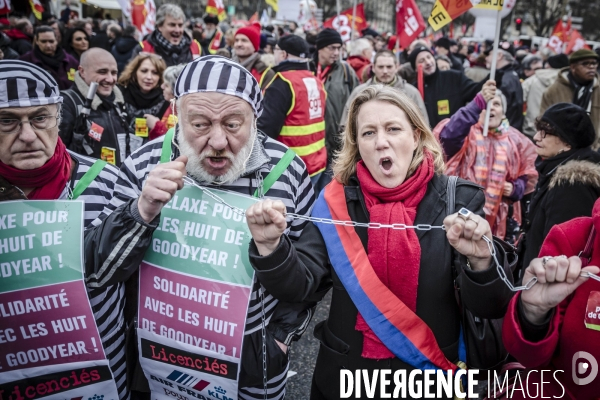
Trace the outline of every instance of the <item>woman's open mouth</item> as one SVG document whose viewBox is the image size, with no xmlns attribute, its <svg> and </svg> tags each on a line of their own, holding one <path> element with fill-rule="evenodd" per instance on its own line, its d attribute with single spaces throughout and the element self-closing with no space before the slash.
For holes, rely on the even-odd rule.
<svg viewBox="0 0 600 400">
<path fill-rule="evenodd" d="M 391 159 L 386 157 L 387 158 L 381 158 L 379 163 L 380 165 L 381 170 L 382 169 L 384 173 L 389 173 L 393 165 L 393 163 Z"/>
</svg>

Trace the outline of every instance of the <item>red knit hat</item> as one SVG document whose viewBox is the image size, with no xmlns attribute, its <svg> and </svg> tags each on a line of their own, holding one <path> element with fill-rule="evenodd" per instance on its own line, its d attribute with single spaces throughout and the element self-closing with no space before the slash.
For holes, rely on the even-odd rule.
<svg viewBox="0 0 600 400">
<path fill-rule="evenodd" d="M 255 52 L 260 49 L 260 41 L 261 25 L 256 22 L 248 26 L 238 29 L 235 35 L 236 36 L 241 34 L 246 36 L 254 46 Z"/>
</svg>

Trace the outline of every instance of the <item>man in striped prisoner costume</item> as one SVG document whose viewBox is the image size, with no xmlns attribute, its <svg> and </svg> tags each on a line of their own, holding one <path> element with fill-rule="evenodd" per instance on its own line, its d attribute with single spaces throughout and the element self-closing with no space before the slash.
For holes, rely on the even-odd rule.
<svg viewBox="0 0 600 400">
<path fill-rule="evenodd" d="M 50 74 L 29 62 L 13 60 L 0 61 L 0 201 L 17 200 L 64 200 L 76 197 L 84 202 L 84 226 L 88 227 L 110 201 L 118 174 L 117 168 L 103 162 L 68 151 L 59 136 L 62 100 L 57 84 Z M 125 297 L 124 281 L 128 278 L 127 271 L 116 271 L 109 269 L 101 272 L 86 268 L 85 275 L 89 298 L 105 352 L 111 368 L 121 400 L 129 398 L 126 379 L 125 344 L 125 322 L 123 316 Z M 82 178 L 91 170 L 86 178 L 94 177 L 91 181 Z M 108 276 L 100 285 L 98 279 Z"/>
<path fill-rule="evenodd" d="M 148 143 L 136 151 L 123 163 L 115 189 L 115 196 L 108 208 L 94 224 L 99 225 L 86 238 L 86 254 L 97 270 L 138 268 L 159 221 L 161 209 L 183 185 L 183 176 L 188 175 L 201 185 L 233 191 L 252 196 L 263 185 L 263 181 L 289 150 L 286 146 L 266 136 L 256 128 L 256 121 L 263 111 L 262 96 L 258 82 L 246 69 L 231 60 L 218 56 L 205 56 L 190 63 L 184 68 L 174 88 L 179 122 L 170 146 L 171 162 L 159 164 L 163 148 L 164 136 Z M 312 304 L 290 304 L 279 302 L 255 280 L 247 315 L 241 363 L 239 399 L 262 399 L 264 395 L 263 379 L 261 317 L 261 293 L 264 293 L 264 308 L 266 324 L 267 392 L 269 399 L 284 399 L 288 363 L 288 346 L 304 332 L 312 316 Z M 314 194 L 305 164 L 299 157 L 292 154 L 290 163 L 264 196 L 283 201 L 290 213 L 309 215 L 314 200 Z M 288 225 L 287 233 L 292 240 L 299 238 L 305 222 L 295 220 Z M 141 371 L 136 371 L 134 381 L 141 376 Z M 131 389 L 144 391 L 141 385 Z"/>
</svg>

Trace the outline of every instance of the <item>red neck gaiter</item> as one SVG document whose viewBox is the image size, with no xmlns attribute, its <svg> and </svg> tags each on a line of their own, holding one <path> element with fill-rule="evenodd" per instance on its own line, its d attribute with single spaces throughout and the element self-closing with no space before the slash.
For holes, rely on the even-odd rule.
<svg viewBox="0 0 600 400">
<path fill-rule="evenodd" d="M 368 229 L 368 258 L 376 274 L 383 284 L 387 286 L 393 294 L 416 314 L 417 293 L 421 254 L 421 247 L 414 229 L 399 230 L 385 229 Z M 433 160 L 430 153 L 426 152 L 423 161 L 414 174 L 396 188 L 386 188 L 377 183 L 361 160 L 357 166 L 357 175 L 371 222 L 386 224 L 399 223 L 409 225 L 414 224 L 418 206 L 426 193 L 429 181 L 433 178 L 434 172 Z M 394 358 L 393 353 L 382 343 L 359 312 L 355 328 L 363 333 L 363 348 L 362 357 L 374 359 Z"/>
<path fill-rule="evenodd" d="M 28 199 L 37 200 L 55 200 L 59 198 L 71 176 L 72 165 L 70 156 L 65 146 L 60 138 L 58 138 L 54 154 L 44 165 L 36 169 L 28 170 L 21 170 L 5 164 L 0 161 L 0 175 L 11 184 L 21 188 L 35 188 L 28 196 Z"/>
</svg>

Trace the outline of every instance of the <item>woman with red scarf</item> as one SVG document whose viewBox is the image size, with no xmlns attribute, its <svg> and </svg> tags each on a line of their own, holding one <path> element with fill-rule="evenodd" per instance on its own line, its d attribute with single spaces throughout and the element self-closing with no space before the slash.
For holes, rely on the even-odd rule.
<svg viewBox="0 0 600 400">
<path fill-rule="evenodd" d="M 374 85 L 363 90 L 351 104 L 342 149 L 334 163 L 334 179 L 322 192 L 313 209 L 313 217 L 355 222 L 361 226 L 335 225 L 312 221 L 307 224 L 299 241 L 293 244 L 283 234 L 286 224 L 285 209 L 281 203 L 268 200 L 253 205 L 246 213 L 253 240 L 250 245 L 250 259 L 260 282 L 279 300 L 289 302 L 320 301 L 329 289 L 333 289 L 329 318 L 316 326 L 315 333 L 321 344 L 313 377 L 311 399 L 341 399 L 340 370 L 362 370 L 371 378 L 375 370 L 385 369 L 410 375 L 412 371 L 433 369 L 456 370 L 466 356 L 461 338 L 461 314 L 455 298 L 455 282 L 459 285 L 463 305 L 480 318 L 500 318 L 506 309 L 511 293 L 499 277 L 489 251 L 492 245 L 502 268 L 509 270 L 502 242 L 496 240 L 488 246 L 487 238 L 492 239 L 490 226 L 483 217 L 484 194 L 476 185 L 460 179 L 454 189 L 443 174 L 444 165 L 441 148 L 416 105 L 402 93 L 388 87 Z M 362 378 L 351 398 L 372 398 Z M 374 385 L 377 396 L 386 388 L 377 379 Z M 427 384 L 422 375 L 416 375 L 415 385 Z M 449 213 L 446 206 L 453 196 L 454 207 Z M 403 398 L 418 398 L 404 392 Z"/>
</svg>

